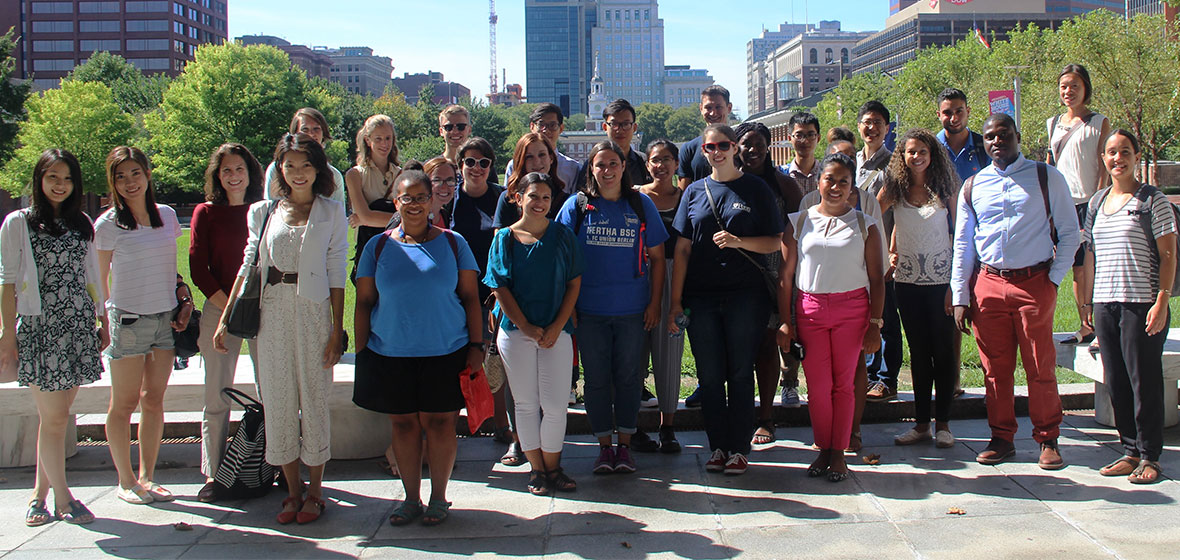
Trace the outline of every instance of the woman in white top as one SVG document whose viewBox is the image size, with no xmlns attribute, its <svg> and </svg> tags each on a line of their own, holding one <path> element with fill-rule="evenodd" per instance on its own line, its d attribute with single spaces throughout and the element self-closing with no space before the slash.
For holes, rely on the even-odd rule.
<svg viewBox="0 0 1180 560">
<path fill-rule="evenodd" d="M 804 348 L 803 367 L 808 387 L 809 411 L 819 455 L 807 470 L 810 477 L 827 476 L 831 482 L 847 479 L 848 471 L 843 452 L 849 445 L 855 405 L 853 388 L 860 352 L 873 353 L 879 347 L 884 303 L 884 280 L 880 236 L 875 220 L 852 207 L 849 202 L 856 162 L 842 154 L 830 154 L 820 164 L 819 190 L 822 199 L 820 204 L 789 216 L 785 229 L 794 242 L 783 242 L 784 262 L 778 301 L 783 324 L 779 328 L 779 345 L 787 350 L 796 338 Z M 798 290 L 793 311 L 790 298 L 797 285 Z M 794 310 L 797 328 L 790 321 Z M 860 346 L 848 342 L 861 340 Z"/>
<path fill-rule="evenodd" d="M 395 180 L 401 171 L 398 156 L 397 140 L 393 120 L 386 115 L 378 114 L 368 118 L 356 136 L 357 151 L 356 164 L 344 174 L 348 197 L 352 213 L 349 217 L 349 226 L 358 228 L 354 261 L 353 280 L 355 285 L 355 264 L 369 239 L 384 230 L 395 212 L 394 204 L 389 195 Z"/>
<path fill-rule="evenodd" d="M 277 203 L 261 201 L 252 205 L 248 217 L 249 235 L 238 277 L 214 338 L 215 348 L 225 353 L 226 322 L 256 256 L 262 278 L 261 313 L 257 342 L 259 357 L 258 384 L 266 414 L 266 461 L 282 467 L 289 493 L 276 520 L 281 524 L 314 522 L 323 513 L 322 482 L 325 465 L 331 456 L 328 400 L 333 380 L 332 370 L 343 352 L 343 314 L 347 243 L 347 222 L 340 204 L 328 197 L 334 187 L 323 150 L 308 134 L 286 135 L 279 143 L 274 156 L 280 168 Z M 309 467 L 309 482 L 306 493 L 300 473 L 301 462 Z"/>
<path fill-rule="evenodd" d="M 83 194 L 79 161 L 68 151 L 52 149 L 44 152 L 34 167 L 30 207 L 8 214 L 0 231 L 0 369 L 16 372 L 18 384 L 29 387 L 39 415 L 35 487 L 25 521 L 28 526 L 42 526 L 56 517 L 73 524 L 90 523 L 95 518 L 81 502 L 74 499 L 66 480 L 64 446 L 70 408 L 79 386 L 97 381 L 103 370 L 99 352 L 109 341 L 101 308 L 105 295 L 99 284 L 93 225 L 81 209 Z M 55 514 L 51 514 L 46 504 L 50 487 L 54 490 Z M 96 329 L 96 315 L 101 325 Z"/>
<path fill-rule="evenodd" d="M 889 254 L 895 282 L 898 307 L 909 347 L 914 388 L 915 427 L 895 438 L 895 445 L 907 445 L 931 439 L 930 421 L 932 388 L 937 387 L 935 406 L 935 443 L 938 448 L 949 448 L 955 443 L 948 424 L 957 370 L 955 357 L 956 331 L 951 313 L 949 284 L 951 271 L 953 226 L 959 180 L 946 152 L 933 134 L 924 129 L 911 129 L 901 138 L 886 170 L 885 184 L 879 194 L 882 210 L 893 209 L 895 224 Z"/>
<path fill-rule="evenodd" d="M 111 379 L 111 400 L 106 422 L 106 432 L 113 461 L 118 472 L 119 486 L 117 497 L 129 503 L 138 504 L 173 500 L 172 493 L 152 481 L 163 430 L 163 400 L 175 356 L 172 331 L 185 329 L 193 307 L 190 289 L 177 274 L 176 240 L 182 233 L 174 209 L 155 203 L 150 162 L 139 148 L 120 146 L 111 151 L 105 162 L 112 206 L 97 219 L 95 231 L 102 285 L 109 288 L 110 295 L 106 305 L 111 343 L 103 353 L 110 359 Z M 133 471 L 130 454 L 130 417 L 138 405 L 141 414 L 138 433 L 140 458 L 138 478 Z"/>
<path fill-rule="evenodd" d="M 326 149 L 326 142 L 331 140 L 330 130 L 327 120 L 321 112 L 311 107 L 304 107 L 294 113 L 289 129 L 289 134 L 306 134 L 322 147 Z M 278 175 L 277 162 L 272 161 L 265 170 L 265 195 L 268 200 L 283 198 L 277 191 L 278 187 Z M 340 203 L 342 211 L 345 203 L 345 181 L 340 171 L 329 163 L 328 167 L 334 186 L 329 198 Z"/>
<path fill-rule="evenodd" d="M 1084 223 L 1087 204 L 1096 191 L 1107 184 L 1107 173 L 1102 160 L 1103 145 L 1111 130 L 1110 121 L 1104 116 L 1091 110 L 1088 106 L 1092 99 L 1092 87 L 1089 73 L 1081 64 L 1067 64 L 1059 75 L 1058 79 L 1060 103 L 1066 107 L 1066 113 L 1049 118 L 1046 122 L 1049 142 L 1046 161 L 1057 168 L 1065 177 L 1077 210 L 1079 225 Z M 1080 247 L 1075 256 L 1073 268 L 1073 290 L 1076 302 L 1080 305 L 1082 300 L 1078 279 L 1081 275 L 1085 251 Z M 1094 339 L 1093 330 L 1083 323 L 1077 332 L 1063 342 L 1075 344 L 1086 344 Z M 1079 317 L 1083 316 L 1083 310 L 1079 307 Z"/>
</svg>

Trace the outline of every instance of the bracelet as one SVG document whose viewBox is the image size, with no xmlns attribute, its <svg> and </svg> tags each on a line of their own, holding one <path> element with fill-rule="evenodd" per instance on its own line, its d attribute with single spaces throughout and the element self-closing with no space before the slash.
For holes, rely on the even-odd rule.
<svg viewBox="0 0 1180 560">
<path fill-rule="evenodd" d="M 1092 307 L 1094 306 L 1090 303 L 1084 303 L 1086 304 L 1081 304 L 1079 307 L 1083 308 L 1088 307 Z"/>
</svg>

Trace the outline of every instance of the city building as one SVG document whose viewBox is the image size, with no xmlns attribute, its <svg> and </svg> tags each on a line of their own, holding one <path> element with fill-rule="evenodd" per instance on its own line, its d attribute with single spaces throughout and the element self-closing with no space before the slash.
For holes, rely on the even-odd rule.
<svg viewBox="0 0 1180 560">
<path fill-rule="evenodd" d="M 293 65 L 302 68 L 309 77 L 318 77 L 326 80 L 330 78 L 330 70 L 333 62 L 324 52 L 315 50 L 303 45 L 294 45 L 284 39 L 267 35 L 248 35 L 237 37 L 237 41 L 244 45 L 265 45 L 274 46 L 288 55 Z"/>
<path fill-rule="evenodd" d="M 220 44 L 227 40 L 227 0 L 63 0 L 3 0 L 0 4 L 0 33 L 14 27 L 21 38 L 15 50 L 15 78 L 31 79 L 36 89 L 53 88 L 77 65 L 86 61 L 93 51 L 107 51 L 122 56 L 142 71 L 176 76 L 193 56 L 198 46 L 207 43 Z"/>
<path fill-rule="evenodd" d="M 747 44 L 746 55 L 747 77 L 747 111 L 751 114 L 767 109 L 764 105 L 765 91 L 765 58 L 778 47 L 797 36 L 816 27 L 812 24 L 804 24 L 782 23 L 777 31 L 769 31 L 764 28 L 761 35 L 750 40 Z M 821 24 L 832 22 L 821 22 Z"/>
<path fill-rule="evenodd" d="M 326 54 L 332 61 L 329 80 L 342 84 L 349 92 L 378 96 L 382 95 L 386 87 L 390 83 L 394 68 L 389 57 L 375 55 L 370 47 L 355 46 L 332 49 L 317 47 L 314 51 Z"/>
<path fill-rule="evenodd" d="M 1124 15 L 1125 2 L 1116 0 L 1046 0 L 1046 5 L 1045 9 L 1048 14 L 1062 14 L 1070 16 L 1076 16 L 1097 9 L 1107 9 L 1120 15 Z"/>
<path fill-rule="evenodd" d="M 504 91 L 488 94 L 489 104 L 511 107 L 523 104 L 527 100 L 523 93 L 523 87 L 519 84 L 509 84 L 504 86 Z"/>
<path fill-rule="evenodd" d="M 713 77 L 709 75 L 708 70 L 692 68 L 688 65 L 669 65 L 664 67 L 664 85 L 663 102 L 676 108 L 699 105 L 702 91 L 715 83 Z"/>
<path fill-rule="evenodd" d="M 1168 6 L 1161 0 L 1126 0 L 1126 7 L 1131 15 L 1147 14 L 1150 15 L 1169 15 L 1174 21 L 1177 11 L 1177 7 Z"/>
<path fill-rule="evenodd" d="M 919 0 L 889 0 L 890 8 L 890 15 L 895 14 L 913 4 Z"/>
<path fill-rule="evenodd" d="M 589 88 L 594 52 L 591 45 L 591 34 L 598 17 L 597 3 L 592 0 L 525 0 L 526 90 L 531 103 L 551 102 L 559 106 L 566 115 L 587 112 L 586 96 Z"/>
<path fill-rule="evenodd" d="M 603 81 L 606 96 L 611 99 L 624 98 L 636 106 L 646 102 L 664 102 L 664 23 L 658 16 L 658 4 L 656 0 L 597 0 L 596 5 L 597 13 L 596 24 L 591 31 L 591 44 L 596 56 L 600 58 L 600 75 Z"/>
<path fill-rule="evenodd" d="M 1006 40 L 1009 32 L 1019 26 L 1035 24 L 1044 29 L 1056 29 L 1061 22 L 1075 14 L 1061 12 L 1050 14 L 1046 12 L 1046 0 L 991 0 L 987 2 L 956 3 L 944 0 L 937 2 L 921 1 L 908 6 L 887 18 L 886 28 L 858 42 L 852 52 L 852 73 L 877 72 L 895 74 L 923 48 L 949 45 L 966 37 L 977 28 L 990 40 Z"/>
<path fill-rule="evenodd" d="M 407 72 L 400 78 L 395 78 L 391 80 L 392 85 L 398 88 L 405 96 L 407 103 L 412 105 L 417 103 L 420 98 L 419 94 L 422 88 L 427 85 L 433 86 L 434 92 L 431 102 L 437 105 L 447 105 L 457 103 L 462 99 L 471 97 L 470 89 L 459 83 L 445 80 L 444 75 L 440 72 L 428 71 L 425 73 L 411 74 Z"/>
<path fill-rule="evenodd" d="M 839 21 L 824 21 L 818 28 L 799 35 L 781 45 L 768 55 L 764 63 L 764 84 L 774 84 L 774 87 L 764 87 L 763 102 L 758 105 L 763 110 L 782 108 L 793 100 L 833 88 L 844 78 L 852 74 L 851 53 L 859 41 L 871 36 L 874 32 L 854 32 L 841 30 Z"/>
</svg>

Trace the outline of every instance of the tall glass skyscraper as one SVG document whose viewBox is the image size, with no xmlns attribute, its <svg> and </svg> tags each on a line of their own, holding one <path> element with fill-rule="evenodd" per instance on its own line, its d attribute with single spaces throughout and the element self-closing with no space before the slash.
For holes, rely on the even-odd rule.
<svg viewBox="0 0 1180 560">
<path fill-rule="evenodd" d="M 594 58 L 591 36 L 597 17 L 596 1 L 592 0 L 525 0 L 526 94 L 530 103 L 551 102 L 559 106 L 566 115 L 588 112 L 587 99 Z"/>
</svg>

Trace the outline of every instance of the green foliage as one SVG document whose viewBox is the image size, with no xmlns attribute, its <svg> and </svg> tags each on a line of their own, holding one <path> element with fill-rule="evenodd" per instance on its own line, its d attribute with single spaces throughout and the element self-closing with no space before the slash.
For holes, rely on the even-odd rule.
<svg viewBox="0 0 1180 560">
<path fill-rule="evenodd" d="M 269 160 L 277 141 L 288 128 L 291 116 L 298 108 L 333 99 L 323 91 L 312 91 L 303 71 L 292 67 L 287 55 L 274 47 L 260 45 L 244 46 L 228 43 L 202 46 L 180 76 L 169 87 L 158 110 L 148 114 L 144 123 L 152 136 L 151 145 L 158 153 L 154 161 L 158 179 L 186 190 L 197 191 L 203 186 L 203 171 L 213 150 L 224 142 L 241 142 L 265 165 Z M 336 115 L 334 107 L 324 107 L 329 115 Z"/>
<path fill-rule="evenodd" d="M 666 121 L 665 129 L 669 140 L 678 143 L 690 140 L 700 135 L 706 124 L 697 106 L 684 106 L 673 111 Z"/>
<path fill-rule="evenodd" d="M 509 122 L 506 108 L 498 105 L 494 106 L 481 103 L 464 104 L 470 112 L 473 129 L 473 137 L 477 136 L 485 139 L 491 144 L 496 154 L 495 168 L 502 174 L 510 159 L 518 137 L 509 137 Z"/>
<path fill-rule="evenodd" d="M 104 51 L 100 51 L 92 54 L 86 62 L 75 67 L 65 79 L 83 82 L 101 82 L 111 89 L 114 100 L 122 110 L 130 114 L 140 114 L 155 108 L 160 104 L 170 81 L 168 77 L 162 74 L 146 76 L 138 69 L 120 56 Z"/>
<path fill-rule="evenodd" d="M 424 162 L 434 157 L 442 154 L 445 148 L 443 138 L 440 136 L 436 135 L 432 137 L 421 137 L 408 139 L 399 143 L 399 150 L 400 160 L 404 163 L 412 159 L 420 162 Z"/>
<path fill-rule="evenodd" d="M 662 103 L 644 103 L 635 109 L 637 113 L 636 119 L 638 130 L 643 132 L 643 144 L 641 148 L 646 150 L 648 144 L 655 140 L 668 137 L 667 122 L 674 112 L 670 105 Z"/>
<path fill-rule="evenodd" d="M 24 103 L 28 97 L 30 88 L 28 83 L 19 84 L 10 80 L 15 68 L 15 59 L 10 55 L 15 48 L 16 35 L 14 27 L 0 37 L 0 164 L 9 160 L 16 145 L 16 138 L 21 122 L 25 117 Z"/>
<path fill-rule="evenodd" d="M 88 83 L 76 81 L 64 81 L 59 89 L 49 90 L 29 98 L 26 103 L 28 118 L 21 125 L 16 141 L 20 146 L 4 167 L 1 175 L 3 187 L 15 196 L 26 194 L 33 168 L 43 151 L 52 148 L 61 148 L 72 152 L 80 161 L 83 174 L 82 183 L 86 192 L 106 193 L 107 187 L 104 165 L 106 156 L 113 147 L 130 143 L 133 133 L 133 119 L 114 102 L 110 88 L 100 83 Z"/>
<path fill-rule="evenodd" d="M 578 131 L 585 130 L 587 115 L 580 113 L 575 113 L 564 119 L 564 128 L 568 131 Z"/>
</svg>

